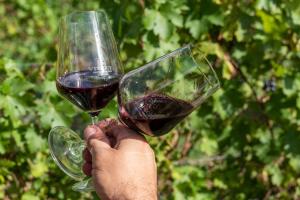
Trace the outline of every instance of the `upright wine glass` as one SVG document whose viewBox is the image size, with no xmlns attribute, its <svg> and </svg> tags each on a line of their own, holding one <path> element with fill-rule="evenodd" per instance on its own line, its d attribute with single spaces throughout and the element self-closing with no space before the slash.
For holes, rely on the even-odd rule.
<svg viewBox="0 0 300 200">
<path fill-rule="evenodd" d="M 219 81 L 214 70 L 204 55 L 197 46 L 190 45 L 186 45 L 143 66 L 124 75 L 119 84 L 118 100 L 119 106 L 119 117 L 120 121 L 132 129 L 151 136 L 159 136 L 167 133 L 188 115 L 197 108 L 220 87 Z"/>
<path fill-rule="evenodd" d="M 106 14 L 102 11 L 89 11 L 85 12 L 75 12 L 62 18 L 60 23 L 59 44 L 56 85 L 58 92 L 66 99 L 82 110 L 89 113 L 92 119 L 92 123 L 94 124 L 99 113 L 116 94 L 119 80 L 123 72 L 113 34 Z M 81 169 L 83 160 L 82 157 L 82 151 L 85 147 L 85 142 L 81 140 L 80 136 L 68 128 L 59 126 L 52 129 L 49 134 L 48 140 L 52 157 L 58 166 L 68 175 L 74 179 L 80 181 L 73 186 L 73 189 L 77 191 L 84 191 L 93 190 L 93 186 L 90 179 L 83 174 Z"/>
</svg>

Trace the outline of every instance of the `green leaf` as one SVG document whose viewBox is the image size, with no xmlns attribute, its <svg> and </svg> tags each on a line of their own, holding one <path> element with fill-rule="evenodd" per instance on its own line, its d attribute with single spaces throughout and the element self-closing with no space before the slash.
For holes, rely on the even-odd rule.
<svg viewBox="0 0 300 200">
<path fill-rule="evenodd" d="M 258 12 L 257 10 L 257 15 L 261 17 L 263 24 L 263 28 L 266 33 L 273 33 L 271 32 L 276 31 L 277 27 L 276 22 L 275 24 L 275 19 L 271 16 L 264 12 L 260 10 Z"/>
<path fill-rule="evenodd" d="M 0 185 L 0 198 L 3 199 L 4 199 L 5 195 L 5 185 Z M 2 178 L 2 177 L 1 175 L 0 178 L 0 182 Z"/>
<path fill-rule="evenodd" d="M 27 192 L 23 194 L 21 198 L 21 200 L 39 200 L 41 199 L 37 196 L 29 192 Z"/>
<path fill-rule="evenodd" d="M 203 137 L 201 140 L 201 148 L 200 146 L 201 151 L 207 154 L 208 155 L 215 155 L 213 154 L 217 153 L 218 147 L 217 141 L 213 139 L 211 139 L 207 137 Z"/>
<path fill-rule="evenodd" d="M 174 199 L 177 200 L 181 200 L 186 198 L 186 193 L 185 193 L 180 190 L 176 188 L 174 190 Z"/>
<path fill-rule="evenodd" d="M 298 109 L 300 109 L 300 96 L 298 96 L 296 104 Z"/>
<path fill-rule="evenodd" d="M 200 36 L 202 34 L 206 32 L 207 32 L 208 28 L 207 26 L 207 22 L 204 20 L 190 20 L 186 22 L 185 27 L 189 29 L 189 31 L 193 37 L 193 38 L 198 39 Z"/>
<path fill-rule="evenodd" d="M 21 136 L 17 131 L 13 131 L 12 130 L 11 135 L 15 142 L 17 147 L 21 149 L 25 148 L 24 147 L 24 143 L 21 138 Z"/>
<path fill-rule="evenodd" d="M 163 4 L 167 2 L 167 0 L 154 0 L 159 4 Z"/>
<path fill-rule="evenodd" d="M 174 9 L 174 7 L 173 7 L 169 4 L 165 4 L 165 6 L 163 6 L 160 10 L 163 16 L 164 16 L 169 20 L 176 26 L 178 27 L 182 27 L 183 25 L 183 17 L 181 13 L 181 9 Z"/>
<path fill-rule="evenodd" d="M 39 91 L 41 91 L 45 94 L 49 94 L 55 96 L 59 95 L 58 94 L 57 89 L 56 91 L 56 86 L 54 81 L 52 81 L 46 80 L 42 82 L 39 86 Z"/>
<path fill-rule="evenodd" d="M 143 21 L 144 21 L 145 28 L 149 30 L 153 30 L 153 32 L 157 35 L 159 35 L 162 39 L 166 39 L 171 36 L 172 30 L 173 28 L 169 21 L 159 12 L 154 10 L 150 10 L 149 9 L 145 10 L 145 17 Z"/>
<path fill-rule="evenodd" d="M 294 0 L 295 4 L 294 2 L 295 7 L 292 7 L 292 17 L 294 24 L 299 25 L 300 25 L 300 6 L 299 2 L 296 1 L 298 0 Z"/>
<path fill-rule="evenodd" d="M 267 170 L 271 175 L 271 180 L 274 185 L 280 186 L 283 180 L 283 175 L 280 170 L 277 166 L 268 166 Z"/>
<path fill-rule="evenodd" d="M 178 27 L 182 27 L 183 25 L 183 17 L 179 14 L 174 13 L 170 13 L 167 15 L 169 20 L 176 26 Z"/>
<path fill-rule="evenodd" d="M 245 37 L 247 33 L 247 31 L 243 29 L 240 23 L 237 24 L 237 29 L 234 34 L 235 34 L 235 35 L 237 39 L 237 41 L 241 42 L 245 40 Z"/>
<path fill-rule="evenodd" d="M 49 170 L 48 165 L 49 165 L 47 161 L 40 152 L 38 153 L 37 153 L 35 158 L 33 162 L 30 160 L 28 160 L 28 161 L 30 168 L 30 172 L 33 177 L 38 178 L 45 175 L 48 171 Z"/>
<path fill-rule="evenodd" d="M 163 38 L 161 39 L 166 39 L 171 36 L 172 30 L 172 26 L 166 18 L 159 13 L 158 14 L 156 17 L 157 23 L 155 25 L 154 29 L 154 33 L 160 36 L 161 37 Z"/>
<path fill-rule="evenodd" d="M 266 9 L 267 10 L 269 6 L 269 0 L 258 0 L 257 3 L 257 8 L 262 9 Z"/>
<path fill-rule="evenodd" d="M 227 187 L 225 183 L 221 180 L 217 178 L 216 177 L 213 181 L 214 186 L 221 189 L 227 189 Z"/>
<path fill-rule="evenodd" d="M 0 155 L 5 153 L 6 150 L 3 144 L 3 142 L 0 142 Z"/>
<path fill-rule="evenodd" d="M 12 60 L 5 59 L 4 62 L 4 66 L 6 73 L 7 74 L 11 76 L 12 77 L 23 77 L 23 75 L 19 68 L 16 65 Z"/>
<path fill-rule="evenodd" d="M 143 23 L 145 27 L 147 30 L 151 30 L 155 27 L 156 23 L 156 20 L 157 12 L 153 10 L 147 9 L 145 11 L 145 16 L 143 20 Z"/>
<path fill-rule="evenodd" d="M 0 162 L 1 169 L 2 168 L 10 168 L 16 165 L 16 163 L 14 161 L 1 159 Z"/>
<path fill-rule="evenodd" d="M 293 78 L 288 76 L 289 77 L 285 77 L 284 80 L 284 84 L 283 91 L 285 95 L 290 96 L 296 93 L 297 91 L 297 87 L 295 87 L 295 80 Z"/>
<path fill-rule="evenodd" d="M 19 98 L 7 95 L 8 96 L 1 96 L 0 94 L 0 109 L 1 107 L 4 111 L 4 116 L 6 116 L 10 118 L 15 128 L 21 124 L 21 118 L 26 112 L 26 108 L 23 102 Z"/>
<path fill-rule="evenodd" d="M 224 24 L 224 16 L 220 14 L 211 14 L 213 15 L 208 15 L 204 17 L 208 20 L 206 21 L 208 21 L 212 24 L 214 25 L 223 26 Z"/>
<path fill-rule="evenodd" d="M 17 96 L 17 95 L 22 96 L 30 89 L 31 89 L 35 86 L 33 84 L 27 81 L 22 78 L 18 77 L 11 77 L 7 79 L 6 79 L 0 87 L 0 88 L 4 94 L 7 94 Z"/>
<path fill-rule="evenodd" d="M 51 127 L 60 126 L 67 126 L 69 125 L 69 121 L 64 117 L 63 118 L 64 113 L 58 112 L 54 106 L 50 103 L 45 102 L 38 100 L 36 101 L 37 107 L 37 112 L 40 117 L 41 122 L 43 126 L 47 128 Z"/>
<path fill-rule="evenodd" d="M 25 134 L 26 141 L 27 145 L 27 147 L 31 153 L 34 153 L 40 151 L 44 148 L 46 147 L 46 141 L 41 136 L 37 134 L 33 128 L 29 128 Z"/>
<path fill-rule="evenodd" d="M 296 157 L 291 157 L 289 160 L 289 164 L 298 174 L 300 171 L 300 156 L 294 156 Z"/>
</svg>

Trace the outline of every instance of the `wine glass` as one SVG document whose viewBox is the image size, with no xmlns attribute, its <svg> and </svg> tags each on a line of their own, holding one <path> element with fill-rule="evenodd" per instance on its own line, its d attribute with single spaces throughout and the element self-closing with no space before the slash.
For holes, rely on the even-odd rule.
<svg viewBox="0 0 300 200">
<path fill-rule="evenodd" d="M 100 112 L 115 95 L 117 91 L 119 80 L 123 73 L 122 66 L 119 59 L 117 48 L 111 28 L 106 14 L 102 11 L 85 11 L 83 12 L 74 12 L 62 18 L 60 23 L 59 42 L 56 85 L 58 92 L 66 99 L 91 116 L 93 125 L 96 121 L 97 117 Z M 82 155 L 82 151 L 85 147 L 85 144 L 78 134 L 65 127 L 58 126 L 53 128 L 49 133 L 48 140 L 52 157 L 61 170 L 74 179 L 80 181 L 73 186 L 73 189 L 77 191 L 88 191 L 94 189 L 90 178 L 86 178 L 81 169 L 83 162 Z"/>
<path fill-rule="evenodd" d="M 188 115 L 197 108 L 220 87 L 219 81 L 215 72 L 203 53 L 197 45 L 186 45 L 143 66 L 124 75 L 119 84 L 118 98 L 119 108 L 119 120 L 124 124 L 140 133 L 152 136 L 160 136 L 167 133 Z"/>
</svg>

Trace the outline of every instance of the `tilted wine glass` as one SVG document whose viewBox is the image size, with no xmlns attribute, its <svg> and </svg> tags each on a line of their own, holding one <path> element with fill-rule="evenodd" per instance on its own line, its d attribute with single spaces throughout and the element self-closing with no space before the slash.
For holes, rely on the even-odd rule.
<svg viewBox="0 0 300 200">
<path fill-rule="evenodd" d="M 94 124 L 99 113 L 116 94 L 119 80 L 123 72 L 113 34 L 106 14 L 102 11 L 87 11 L 83 12 L 74 12 L 62 18 L 60 23 L 59 42 L 56 85 L 58 92 L 66 99 L 82 110 L 89 113 L 92 119 L 92 123 Z M 90 178 L 86 178 L 81 169 L 83 162 L 82 155 L 82 151 L 85 147 L 85 142 L 81 140 L 80 136 L 68 128 L 59 126 L 54 128 L 50 131 L 48 139 L 50 150 L 52 157 L 58 166 L 68 175 L 74 179 L 80 181 L 73 186 L 73 189 L 77 191 L 86 191 L 94 189 Z"/>
<path fill-rule="evenodd" d="M 214 70 L 204 55 L 196 45 L 186 45 L 143 66 L 124 75 L 119 84 L 118 98 L 119 108 L 119 120 L 130 128 L 142 133 L 152 136 L 159 136 L 167 133 L 188 115 L 197 108 L 220 87 L 218 78 Z"/>
</svg>

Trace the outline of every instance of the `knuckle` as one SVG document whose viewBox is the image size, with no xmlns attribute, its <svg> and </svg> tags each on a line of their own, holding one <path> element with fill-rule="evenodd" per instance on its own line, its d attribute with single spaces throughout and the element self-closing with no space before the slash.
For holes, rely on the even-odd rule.
<svg viewBox="0 0 300 200">
<path fill-rule="evenodd" d="M 95 149 L 97 145 L 97 140 L 95 139 L 90 139 L 88 142 L 88 146 L 89 144 L 90 148 Z"/>
</svg>

